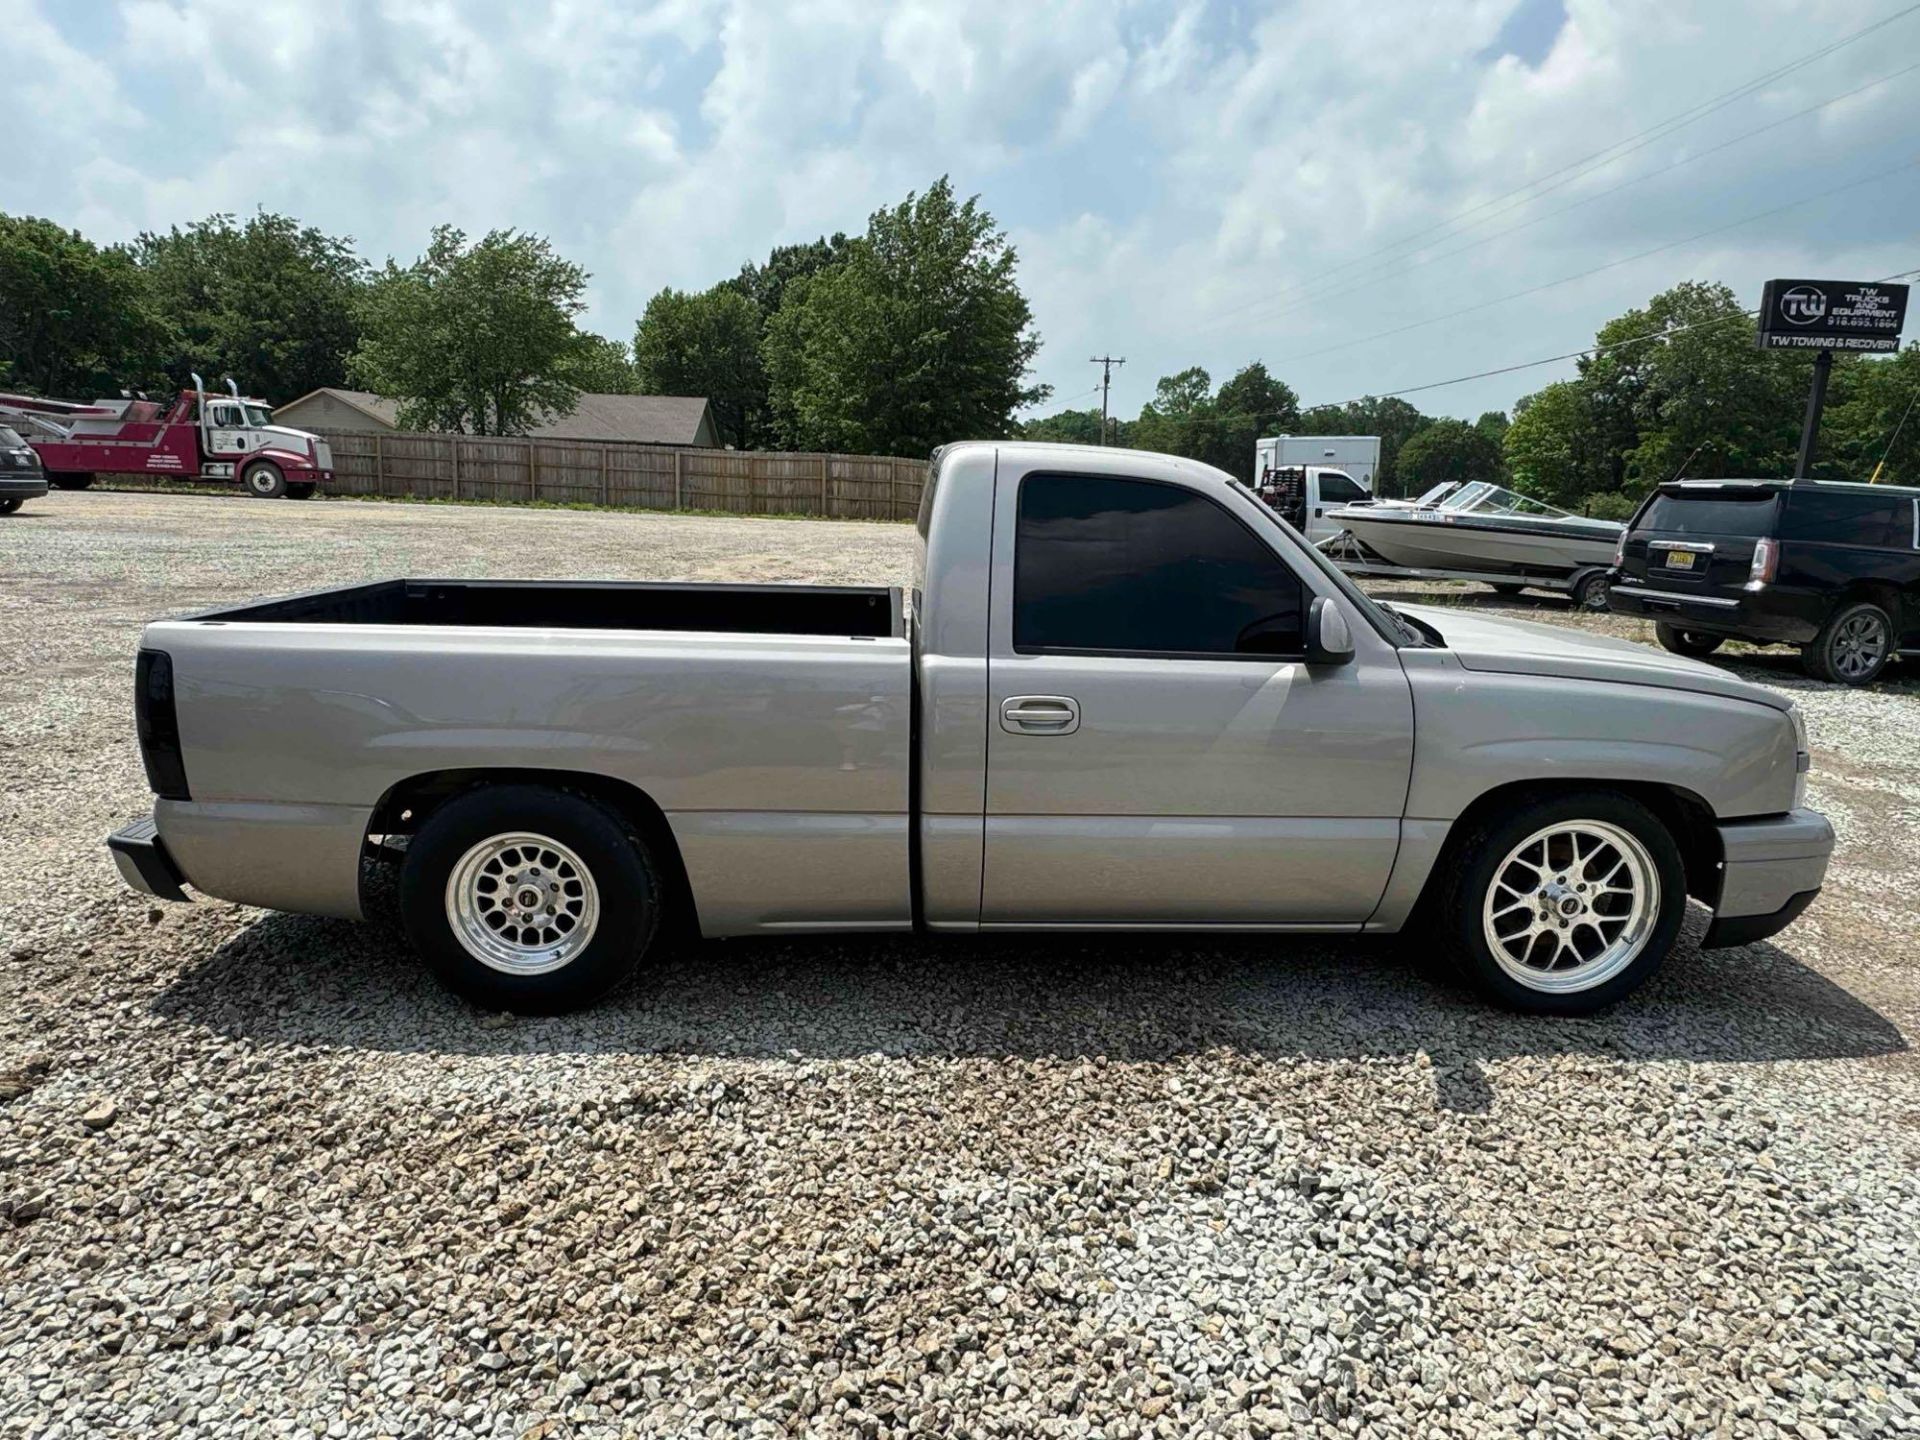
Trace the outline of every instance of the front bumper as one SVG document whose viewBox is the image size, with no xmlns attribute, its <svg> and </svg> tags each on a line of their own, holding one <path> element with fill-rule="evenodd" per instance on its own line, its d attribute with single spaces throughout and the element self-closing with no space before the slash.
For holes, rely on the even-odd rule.
<svg viewBox="0 0 1920 1440">
<path fill-rule="evenodd" d="M 1751 943 L 1780 932 L 1809 907 L 1822 885 L 1834 844 L 1834 831 L 1824 815 L 1802 808 L 1777 817 L 1724 823 L 1718 827 L 1724 856 L 1719 897 L 1714 918 L 1702 942 L 1702 948 L 1723 948 Z"/>
<path fill-rule="evenodd" d="M 33 471 L 0 472 L 0 499 L 31 499 L 44 497 L 48 492 L 48 483 L 43 472 Z"/>
<path fill-rule="evenodd" d="M 133 889 L 164 900 L 182 902 L 189 900 L 182 887 L 186 880 L 160 840 L 154 820 L 148 816 L 109 835 L 107 843 L 123 881 Z"/>
</svg>

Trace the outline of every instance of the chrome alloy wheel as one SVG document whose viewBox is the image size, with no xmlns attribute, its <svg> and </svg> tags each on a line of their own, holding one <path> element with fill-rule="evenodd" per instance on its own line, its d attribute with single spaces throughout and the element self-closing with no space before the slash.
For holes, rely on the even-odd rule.
<svg viewBox="0 0 1920 1440">
<path fill-rule="evenodd" d="M 471 847 L 450 870 L 444 904 L 449 927 L 465 949 L 489 968 L 516 975 L 538 975 L 558 969 L 577 957 L 591 941 L 600 915 L 597 889 L 590 870 L 570 848 L 548 837 L 517 831 L 491 837 Z"/>
<path fill-rule="evenodd" d="M 1831 662 L 1834 670 L 1846 679 L 1857 680 L 1872 675 L 1882 662 L 1886 653 L 1888 639 L 1887 628 L 1878 615 L 1869 612 L 1856 614 L 1848 618 L 1839 626 L 1830 643 Z"/>
<path fill-rule="evenodd" d="M 1578 820 L 1557 823 L 1535 832 L 1515 846 L 1496 869 L 1483 905 L 1483 935 L 1495 961 L 1515 981 L 1535 991 L 1564 993 L 1585 990 L 1604 983 L 1629 965 L 1643 950 L 1656 925 L 1661 903 L 1659 874 L 1647 848 L 1631 833 L 1606 821 Z"/>
</svg>

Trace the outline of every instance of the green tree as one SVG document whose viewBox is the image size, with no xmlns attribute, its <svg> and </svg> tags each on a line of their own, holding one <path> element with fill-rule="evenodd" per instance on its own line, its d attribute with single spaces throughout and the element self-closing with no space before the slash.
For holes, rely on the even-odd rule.
<svg viewBox="0 0 1920 1440">
<path fill-rule="evenodd" d="M 347 360 L 359 338 L 355 306 L 368 269 L 347 238 L 331 236 L 286 216 L 262 211 L 238 226 L 231 215 L 219 214 L 164 234 L 142 233 L 132 250 L 146 277 L 155 308 L 173 331 L 175 342 L 165 362 L 173 384 L 185 387 L 195 371 L 210 379 L 231 374 L 245 390 L 279 403 L 345 380 Z"/>
<path fill-rule="evenodd" d="M 565 377 L 584 394 L 629 394 L 642 393 L 628 346 L 623 342 L 588 332 L 581 332 L 579 351 L 565 366 Z"/>
<path fill-rule="evenodd" d="M 1495 410 L 1482 413 L 1474 423 L 1475 428 L 1497 445 L 1502 443 L 1511 422 L 1505 411 Z"/>
<path fill-rule="evenodd" d="M 840 232 L 830 237 L 822 237 L 814 241 L 775 247 L 764 264 L 744 263 L 738 275 L 720 283 L 726 288 L 737 291 L 754 304 L 764 325 L 781 308 L 788 283 L 843 263 L 859 242 Z"/>
<path fill-rule="evenodd" d="M 1069 409 L 1024 422 L 1019 431 L 1022 438 L 1036 441 L 1096 445 L 1101 444 L 1101 417 L 1098 408 L 1090 408 L 1082 410 Z M 1116 417 L 1109 417 L 1105 443 L 1116 446 L 1137 445 L 1132 424 Z"/>
<path fill-rule="evenodd" d="M 160 383 L 160 367 L 169 339 L 166 323 L 155 310 L 144 275 L 123 248 L 102 248 L 47 219 L 0 215 L 0 359 L 10 383 L 48 395 L 82 399 Z"/>
<path fill-rule="evenodd" d="M 1252 483 L 1256 441 L 1262 437 L 1296 431 L 1300 418 L 1299 400 L 1290 386 L 1270 376 L 1263 363 L 1253 361 L 1220 386 L 1214 401 L 1216 419 L 1209 447 L 1202 459 L 1248 483 Z"/>
<path fill-rule="evenodd" d="M 1872 479 L 1884 459 L 1885 467 L 1877 476 L 1881 483 L 1920 485 L 1920 343 L 1914 343 L 1894 356 L 1865 358 L 1835 376 L 1836 383 L 1822 429 L 1818 454 L 1827 457 L 1815 465 L 1815 473 L 1825 478 Z"/>
<path fill-rule="evenodd" d="M 1591 494 L 1610 491 L 1613 474 L 1605 438 L 1587 386 L 1577 381 L 1556 382 L 1517 403 L 1514 417 L 1503 438 L 1504 459 L 1514 488 L 1541 500 L 1575 509 Z"/>
<path fill-rule="evenodd" d="M 843 262 L 786 282 L 780 307 L 768 324 L 763 351 L 778 429 L 789 444 L 811 448 L 917 456 L 954 439 L 1004 437 L 1013 432 L 1017 410 L 1045 399 L 1049 391 L 1028 379 L 1039 341 L 1031 330 L 1031 311 L 1015 280 L 1016 252 L 975 196 L 960 204 L 944 176 L 926 191 L 872 215 L 864 240 L 849 245 Z"/>
<path fill-rule="evenodd" d="M 1502 448 L 1474 425 L 1452 417 L 1435 418 L 1411 435 L 1397 452 L 1397 475 L 1408 493 L 1417 495 L 1440 483 L 1498 480 L 1502 473 Z"/>
<path fill-rule="evenodd" d="M 699 294 L 665 289 L 651 298 L 636 328 L 633 349 L 637 378 L 644 393 L 706 397 L 709 401 L 722 442 L 743 448 L 760 443 L 767 430 L 767 381 L 760 354 L 761 319 L 752 301 L 735 288 L 724 283 Z"/>
<path fill-rule="evenodd" d="M 1300 415 L 1297 432 L 1306 435 L 1354 435 L 1377 436 L 1381 442 L 1380 461 L 1375 473 L 1374 491 L 1381 498 L 1395 498 L 1413 493 L 1398 472 L 1398 460 L 1401 448 L 1412 435 L 1429 422 L 1426 416 L 1410 403 L 1395 397 L 1369 397 L 1337 406 L 1327 405 L 1311 407 Z"/>
<path fill-rule="evenodd" d="M 1132 427 L 1131 444 L 1140 449 L 1200 459 L 1212 445 L 1218 414 L 1209 373 L 1202 367 L 1195 366 L 1158 380 L 1154 398 L 1144 405 Z"/>
<path fill-rule="evenodd" d="M 589 344 L 575 324 L 588 274 L 579 266 L 559 257 L 543 237 L 496 230 L 470 246 L 458 228 L 439 226 L 422 258 L 404 269 L 391 259 L 365 291 L 358 311 L 363 336 L 349 363 L 350 378 L 366 388 L 399 401 L 402 426 L 490 434 L 521 434 L 547 417 L 571 413 L 581 389 L 571 378 Z"/>
</svg>

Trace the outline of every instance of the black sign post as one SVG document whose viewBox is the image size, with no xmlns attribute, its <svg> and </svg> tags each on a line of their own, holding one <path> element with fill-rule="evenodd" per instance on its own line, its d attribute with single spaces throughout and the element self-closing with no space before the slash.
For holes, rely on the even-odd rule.
<svg viewBox="0 0 1920 1440">
<path fill-rule="evenodd" d="M 1835 349 L 1855 353 L 1898 351 L 1908 297 L 1908 285 L 1888 283 L 1777 279 L 1766 283 L 1759 315 L 1758 345 L 1767 350 L 1814 350 L 1814 368 L 1794 480 L 1808 478 L 1815 456 L 1820 421 Z"/>
</svg>

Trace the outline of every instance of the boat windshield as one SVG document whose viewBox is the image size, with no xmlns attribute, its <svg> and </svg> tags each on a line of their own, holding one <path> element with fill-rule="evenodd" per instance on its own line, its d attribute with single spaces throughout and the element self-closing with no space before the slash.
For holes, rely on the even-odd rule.
<svg viewBox="0 0 1920 1440">
<path fill-rule="evenodd" d="M 1453 511 L 1492 514 L 1515 514 L 1551 518 L 1573 518 L 1570 512 L 1483 480 L 1466 485 L 1446 501 L 1443 508 Z"/>
<path fill-rule="evenodd" d="M 1439 506 L 1461 488 L 1462 482 L 1444 482 L 1433 487 L 1419 496 L 1414 503 L 1416 507 L 1431 508 Z"/>
</svg>

